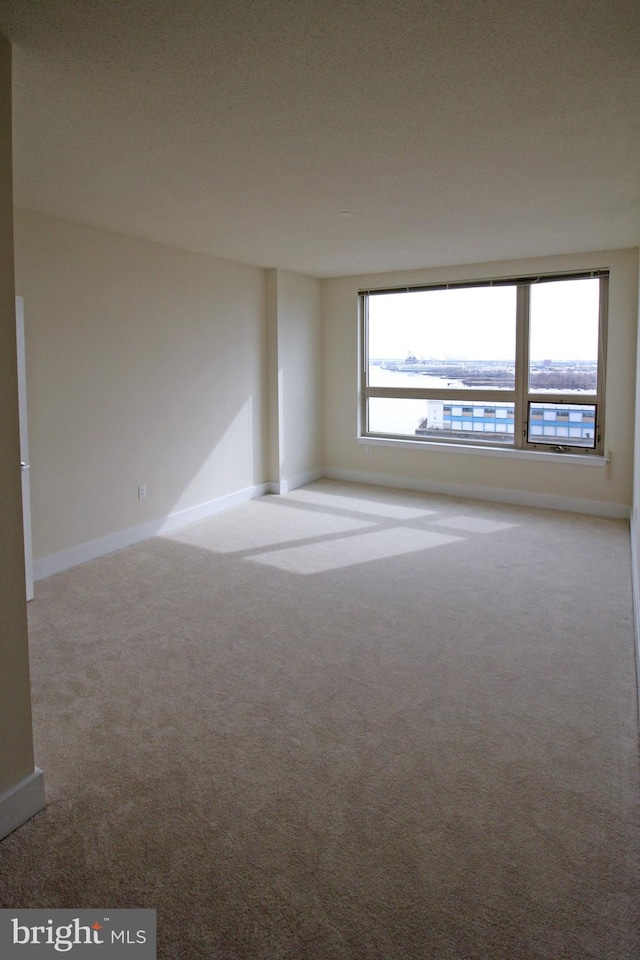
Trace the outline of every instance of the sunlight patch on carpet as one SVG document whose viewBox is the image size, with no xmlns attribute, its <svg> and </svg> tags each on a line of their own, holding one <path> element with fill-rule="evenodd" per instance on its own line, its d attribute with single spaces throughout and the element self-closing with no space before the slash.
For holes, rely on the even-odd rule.
<svg viewBox="0 0 640 960">
<path fill-rule="evenodd" d="M 455 536 L 411 529 L 395 528 L 350 536 L 345 538 L 287 548 L 251 557 L 250 561 L 275 567 L 289 572 L 306 575 L 325 572 L 375 560 L 379 560 L 438 547 L 462 539 Z"/>
<path fill-rule="evenodd" d="M 366 529 L 376 525 L 363 519 L 347 518 L 323 514 L 301 516 L 300 510 L 284 508 L 290 515 L 290 519 L 284 518 L 282 514 L 278 514 L 278 525 L 271 523 L 271 517 L 266 514 L 254 516 L 252 526 L 243 526 L 237 525 L 216 531 L 215 536 L 206 548 L 213 552 L 225 554 L 267 548 L 297 541 L 315 536 L 328 536 Z"/>
<path fill-rule="evenodd" d="M 490 520 L 474 517 L 461 515 L 434 521 L 431 525 L 472 533 L 495 533 L 506 529 L 513 528 L 515 524 Z"/>
<path fill-rule="evenodd" d="M 357 499 L 346 496 L 339 496 L 306 489 L 297 491 L 289 495 L 290 499 L 325 507 L 372 515 L 395 520 L 405 520 L 418 519 L 439 513 L 437 511 L 428 509 L 404 506 L 361 497 Z"/>
</svg>

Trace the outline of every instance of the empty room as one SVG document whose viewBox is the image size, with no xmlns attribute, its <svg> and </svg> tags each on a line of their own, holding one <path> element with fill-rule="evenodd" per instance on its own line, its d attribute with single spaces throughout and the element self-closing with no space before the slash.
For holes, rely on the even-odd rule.
<svg viewBox="0 0 640 960">
<path fill-rule="evenodd" d="M 640 10 L 629 0 L 571 3 L 291 0 L 129 0 L 0 0 L 0 557 L 0 941 L 2 957 L 86 950 L 113 935 L 112 949 L 162 958 L 245 960 L 458 960 L 635 960 L 640 954 L 640 778 L 637 663 L 640 583 L 637 567 L 640 449 L 637 430 L 640 209 Z M 115 921 L 138 913 L 146 927 L 129 943 Z"/>
</svg>

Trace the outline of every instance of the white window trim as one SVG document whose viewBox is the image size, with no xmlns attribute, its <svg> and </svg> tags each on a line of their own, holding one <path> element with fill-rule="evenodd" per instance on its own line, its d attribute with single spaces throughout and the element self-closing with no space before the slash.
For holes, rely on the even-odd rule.
<svg viewBox="0 0 640 960">
<path fill-rule="evenodd" d="M 603 466 L 611 462 L 604 445 L 604 414 L 609 270 L 605 268 L 572 270 L 517 277 L 493 278 L 425 285 L 403 285 L 393 288 L 363 289 L 359 290 L 359 370 L 358 387 L 359 405 L 357 442 L 369 445 L 390 446 L 398 448 L 442 450 L 452 452 L 557 462 L 590 463 L 595 466 Z M 485 441 L 473 441 L 451 438 L 441 440 L 386 436 L 367 432 L 367 400 L 374 396 L 408 396 L 405 389 L 367 387 L 368 334 L 367 311 L 368 295 L 490 285 L 519 284 L 517 303 L 516 385 L 514 391 L 468 391 L 460 398 L 460 391 L 410 390 L 410 396 L 437 394 L 439 399 L 446 399 L 447 394 L 456 394 L 455 398 L 487 403 L 505 400 L 516 403 L 515 431 L 520 438 L 518 446 L 493 446 Z M 532 284 L 541 280 L 577 279 L 597 276 L 600 280 L 600 306 L 597 393 L 588 397 L 577 394 L 547 395 L 528 390 L 525 381 L 528 368 L 529 292 Z M 595 449 L 573 447 L 572 452 L 549 449 L 562 445 L 530 441 L 526 435 L 527 428 L 526 413 L 530 402 L 556 402 L 569 403 L 594 403 L 597 411 L 598 436 Z"/>
<path fill-rule="evenodd" d="M 610 455 L 590 454 L 536 450 L 526 448 L 494 447 L 484 445 L 460 442 L 448 442 L 425 440 L 418 440 L 381 437 L 377 435 L 357 435 L 356 440 L 357 444 L 369 447 L 377 446 L 416 450 L 428 449 L 433 452 L 495 457 L 529 460 L 547 463 L 560 463 L 576 466 L 606 467 L 611 461 Z"/>
</svg>

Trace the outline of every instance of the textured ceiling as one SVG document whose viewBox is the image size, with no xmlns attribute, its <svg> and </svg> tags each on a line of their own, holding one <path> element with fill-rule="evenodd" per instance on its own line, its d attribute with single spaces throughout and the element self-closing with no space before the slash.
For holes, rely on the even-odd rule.
<svg viewBox="0 0 640 960">
<path fill-rule="evenodd" d="M 15 199 L 18 206 L 140 237 L 265 266 L 278 266 L 324 276 L 631 246 L 640 244 L 640 4 L 633 0 L 274 0 L 0 0 L 0 29 L 14 44 L 14 119 Z"/>
</svg>

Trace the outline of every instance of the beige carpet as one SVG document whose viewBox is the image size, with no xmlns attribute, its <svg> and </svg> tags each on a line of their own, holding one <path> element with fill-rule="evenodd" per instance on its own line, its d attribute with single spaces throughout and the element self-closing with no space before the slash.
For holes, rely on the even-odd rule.
<svg viewBox="0 0 640 960">
<path fill-rule="evenodd" d="M 0 845 L 0 907 L 148 907 L 158 909 L 159 958 L 240 960 L 444 960 L 448 958 L 637 960 L 640 955 L 640 841 L 638 739 L 628 531 L 622 522 L 321 481 L 283 497 L 266 497 L 170 536 L 156 539 L 38 583 L 30 617 L 37 764 L 45 770 L 49 807 Z"/>
</svg>

